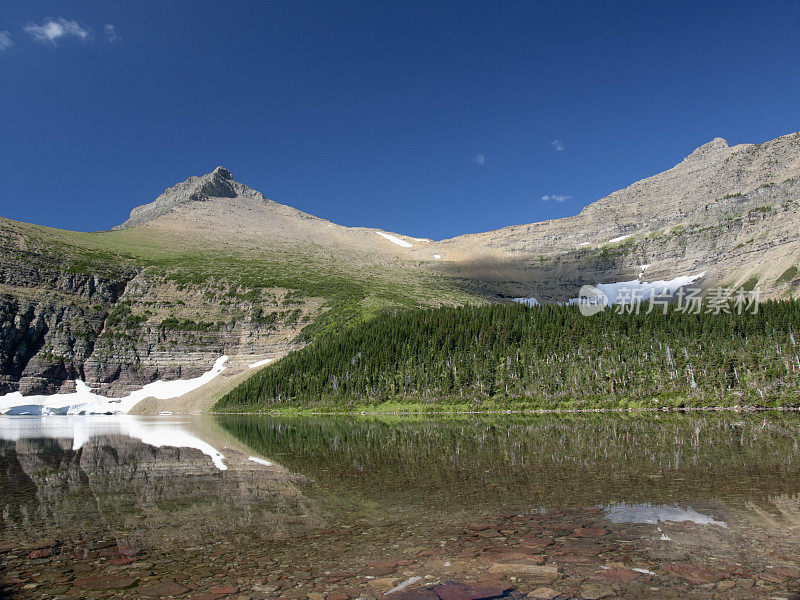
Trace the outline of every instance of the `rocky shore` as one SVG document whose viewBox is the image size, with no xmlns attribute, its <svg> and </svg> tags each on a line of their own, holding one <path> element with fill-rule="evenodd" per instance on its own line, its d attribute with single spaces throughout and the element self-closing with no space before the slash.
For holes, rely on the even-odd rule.
<svg viewBox="0 0 800 600">
<path fill-rule="evenodd" d="M 3 593 L 12 598 L 162 598 L 262 600 L 345 600 L 386 598 L 390 600 L 489 600 L 494 598 L 565 599 L 597 600 L 604 598 L 648 599 L 723 598 L 727 599 L 794 598 L 800 591 L 800 553 L 789 535 L 744 537 L 735 527 L 701 527 L 687 522 L 665 525 L 612 523 L 597 509 L 513 514 L 438 533 L 436 542 L 421 540 L 432 533 L 415 531 L 393 537 L 366 528 L 362 533 L 347 525 L 298 529 L 289 536 L 278 536 L 269 543 L 247 543 L 241 539 L 198 540 L 197 545 L 170 549 L 128 547 L 109 535 L 92 539 L 78 535 L 35 540 L 8 540 L 0 548 L 5 569 L 2 579 Z"/>
</svg>

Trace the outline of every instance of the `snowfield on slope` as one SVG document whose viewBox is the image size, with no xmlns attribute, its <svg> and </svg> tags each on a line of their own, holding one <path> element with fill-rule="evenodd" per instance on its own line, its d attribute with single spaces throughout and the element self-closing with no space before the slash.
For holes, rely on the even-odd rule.
<svg viewBox="0 0 800 600">
<path fill-rule="evenodd" d="M 405 247 L 409 248 L 414 246 L 409 242 L 408 242 L 390 234 L 385 233 L 381 231 L 376 230 L 375 233 L 381 236 L 395 244 L 399 246 Z"/>
<path fill-rule="evenodd" d="M 670 280 L 659 280 L 651 282 L 640 281 L 640 279 L 651 264 L 639 265 L 640 271 L 639 279 L 621 282 L 595 284 L 594 288 L 606 296 L 609 305 L 621 302 L 631 302 L 634 298 L 645 302 L 654 296 L 665 293 L 669 295 L 673 294 L 680 288 L 691 284 L 705 276 L 705 271 L 694 275 L 677 277 Z M 540 304 L 535 297 L 515 297 L 512 301 L 530 306 L 535 306 Z M 581 298 L 573 298 L 567 302 L 558 304 L 576 304 L 582 302 Z"/>
<path fill-rule="evenodd" d="M 631 234 L 626 234 L 628 235 L 624 235 L 617 237 L 616 237 L 608 241 L 607 243 L 616 243 L 624 240 L 629 238 L 633 235 Z"/>
<path fill-rule="evenodd" d="M 668 280 L 659 280 L 651 282 L 636 280 L 622 282 L 594 284 L 596 288 L 606 296 L 609 304 L 614 304 L 620 301 L 631 302 L 632 298 L 645 301 L 656 295 L 665 293 L 671 295 L 680 288 L 691 284 L 705 276 L 705 271 L 694 275 L 681 276 Z M 578 297 L 570 302 L 579 302 Z"/>
<path fill-rule="evenodd" d="M 265 365 L 268 364 L 274 360 L 273 358 L 270 358 L 262 360 L 250 364 L 247 366 L 251 369 L 257 368 Z"/>
<path fill-rule="evenodd" d="M 83 381 L 75 380 L 76 392 L 61 394 L 23 396 L 19 391 L 0 396 L 0 414 L 35 415 L 120 414 L 128 413 L 135 405 L 146 398 L 151 397 L 162 400 L 176 398 L 201 387 L 212 380 L 224 370 L 229 356 L 223 356 L 216 360 L 211 369 L 197 378 L 166 381 L 160 380 L 150 383 L 122 398 L 110 398 L 96 394 Z"/>
</svg>

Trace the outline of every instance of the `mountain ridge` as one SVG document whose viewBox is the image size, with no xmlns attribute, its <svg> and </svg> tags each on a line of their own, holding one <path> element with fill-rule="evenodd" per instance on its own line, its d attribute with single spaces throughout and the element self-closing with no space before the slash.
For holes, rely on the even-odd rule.
<svg viewBox="0 0 800 600">
<path fill-rule="evenodd" d="M 609 239 L 651 226 L 677 225 L 686 220 L 685 205 L 714 202 L 728 196 L 748 194 L 761 187 L 783 183 L 800 175 L 800 132 L 795 132 L 758 144 L 738 144 L 732 147 L 720 136 L 698 147 L 669 169 L 644 178 L 588 204 L 576 215 L 527 223 L 509 225 L 498 229 L 462 234 L 439 240 L 424 240 L 438 244 L 453 245 L 466 240 L 487 239 L 487 247 L 493 247 L 490 238 L 506 233 L 530 232 L 532 228 L 542 229 L 557 228 L 569 239 L 569 228 L 584 226 L 587 219 L 599 221 L 604 236 Z M 135 207 L 128 221 L 111 229 L 123 229 L 143 225 L 195 200 L 244 197 L 253 199 L 262 204 L 295 211 L 300 218 L 321 221 L 333 227 L 366 231 L 389 231 L 370 227 L 345 227 L 326 219 L 268 199 L 262 193 L 234 180 L 230 172 L 222 166 L 210 173 L 189 179 L 166 190 L 153 202 Z M 755 153 L 772 150 L 777 147 L 783 167 L 766 171 Z M 388 232 L 414 242 L 423 239 L 399 233 Z M 551 246 L 552 251 L 565 251 L 564 246 Z M 658 199 L 658 206 L 647 205 L 652 198 Z M 676 185 L 680 181 L 690 181 L 695 185 Z M 589 239 L 590 243 L 599 243 L 599 239 Z M 718 192 L 711 192 L 711 182 Z"/>
<path fill-rule="evenodd" d="M 71 232 L 0 219 L 0 392 L 49 393 L 71 390 L 77 377 L 106 395 L 116 395 L 157 379 L 199 376 L 223 353 L 232 357 L 229 375 L 241 374 L 250 362 L 281 355 L 316 339 L 389 310 L 507 301 L 513 298 L 534 298 L 541 303 L 568 301 L 584 284 L 664 280 L 705 272 L 702 287 L 760 288 L 766 298 L 797 297 L 800 287 L 800 133 L 792 133 L 761 144 L 729 145 L 720 137 L 703 144 L 670 169 L 634 183 L 594 202 L 574 216 L 431 241 L 369 227 L 346 227 L 267 199 L 262 193 L 236 181 L 224 166 L 166 189 L 154 201 L 134 208 L 128 220 L 108 232 Z"/>
</svg>

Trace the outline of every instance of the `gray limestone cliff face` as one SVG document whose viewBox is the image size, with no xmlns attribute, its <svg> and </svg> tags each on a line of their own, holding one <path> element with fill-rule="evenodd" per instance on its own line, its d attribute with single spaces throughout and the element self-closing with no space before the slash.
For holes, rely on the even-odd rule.
<svg viewBox="0 0 800 600">
<path fill-rule="evenodd" d="M 179 286 L 170 280 L 125 267 L 101 275 L 72 272 L 42 249 L 22 248 L 0 228 L 0 280 L 0 394 L 19 391 L 25 395 L 73 392 L 78 378 L 104 396 L 121 396 L 152 381 L 196 377 L 209 370 L 219 356 L 265 356 L 286 352 L 302 325 L 300 317 L 317 307 L 303 299 L 284 300 L 281 289 L 237 294 L 222 281 Z"/>
<path fill-rule="evenodd" d="M 48 393 L 60 392 L 65 383 L 84 378 L 83 363 L 92 354 L 95 340 L 102 328 L 103 314 L 90 314 L 78 308 L 52 299 L 39 302 L 0 295 L 0 394 L 14 391 Z"/>
<path fill-rule="evenodd" d="M 70 392 L 73 379 L 84 378 L 83 363 L 93 353 L 96 340 L 102 331 L 110 307 L 119 300 L 134 273 L 123 269 L 115 276 L 71 272 L 64 270 L 58 261 L 32 249 L 22 249 L 7 236 L 0 236 L 0 394 L 14 391 L 51 393 L 62 390 L 64 383 Z"/>
<path fill-rule="evenodd" d="M 292 313 L 306 314 L 315 307 L 302 300 L 293 301 L 278 308 L 263 308 L 273 302 L 263 296 L 252 300 L 241 300 L 226 306 L 209 307 L 203 300 L 214 293 L 224 293 L 201 286 L 183 290 L 183 300 L 163 281 L 138 274 L 133 285 L 111 304 L 91 298 L 86 301 L 68 294 L 55 294 L 39 289 L 28 298 L 0 293 L 0 394 L 19 391 L 25 395 L 74 392 L 76 379 L 81 379 L 103 396 L 120 397 L 153 381 L 194 378 L 206 372 L 221 355 L 229 355 L 240 366 L 252 356 L 261 357 L 284 353 L 293 346 L 293 341 L 303 323 L 295 316 L 287 320 Z"/>
</svg>

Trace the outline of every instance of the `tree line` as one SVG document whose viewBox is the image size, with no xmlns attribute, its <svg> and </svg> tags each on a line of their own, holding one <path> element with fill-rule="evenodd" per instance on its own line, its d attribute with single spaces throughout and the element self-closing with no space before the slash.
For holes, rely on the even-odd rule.
<svg viewBox="0 0 800 600">
<path fill-rule="evenodd" d="M 382 403 L 465 404 L 480 407 L 584 408 L 639 406 L 652 407 L 714 405 L 795 405 L 800 397 L 800 360 L 795 332 L 800 324 L 800 300 L 762 302 L 756 314 L 687 314 L 670 309 L 649 314 L 617 314 L 609 310 L 587 318 L 573 306 L 528 306 L 517 304 L 451 307 L 390 312 L 317 341 L 269 366 L 226 395 L 216 407 L 223 410 L 262 409 L 285 406 L 378 404 Z"/>
</svg>

